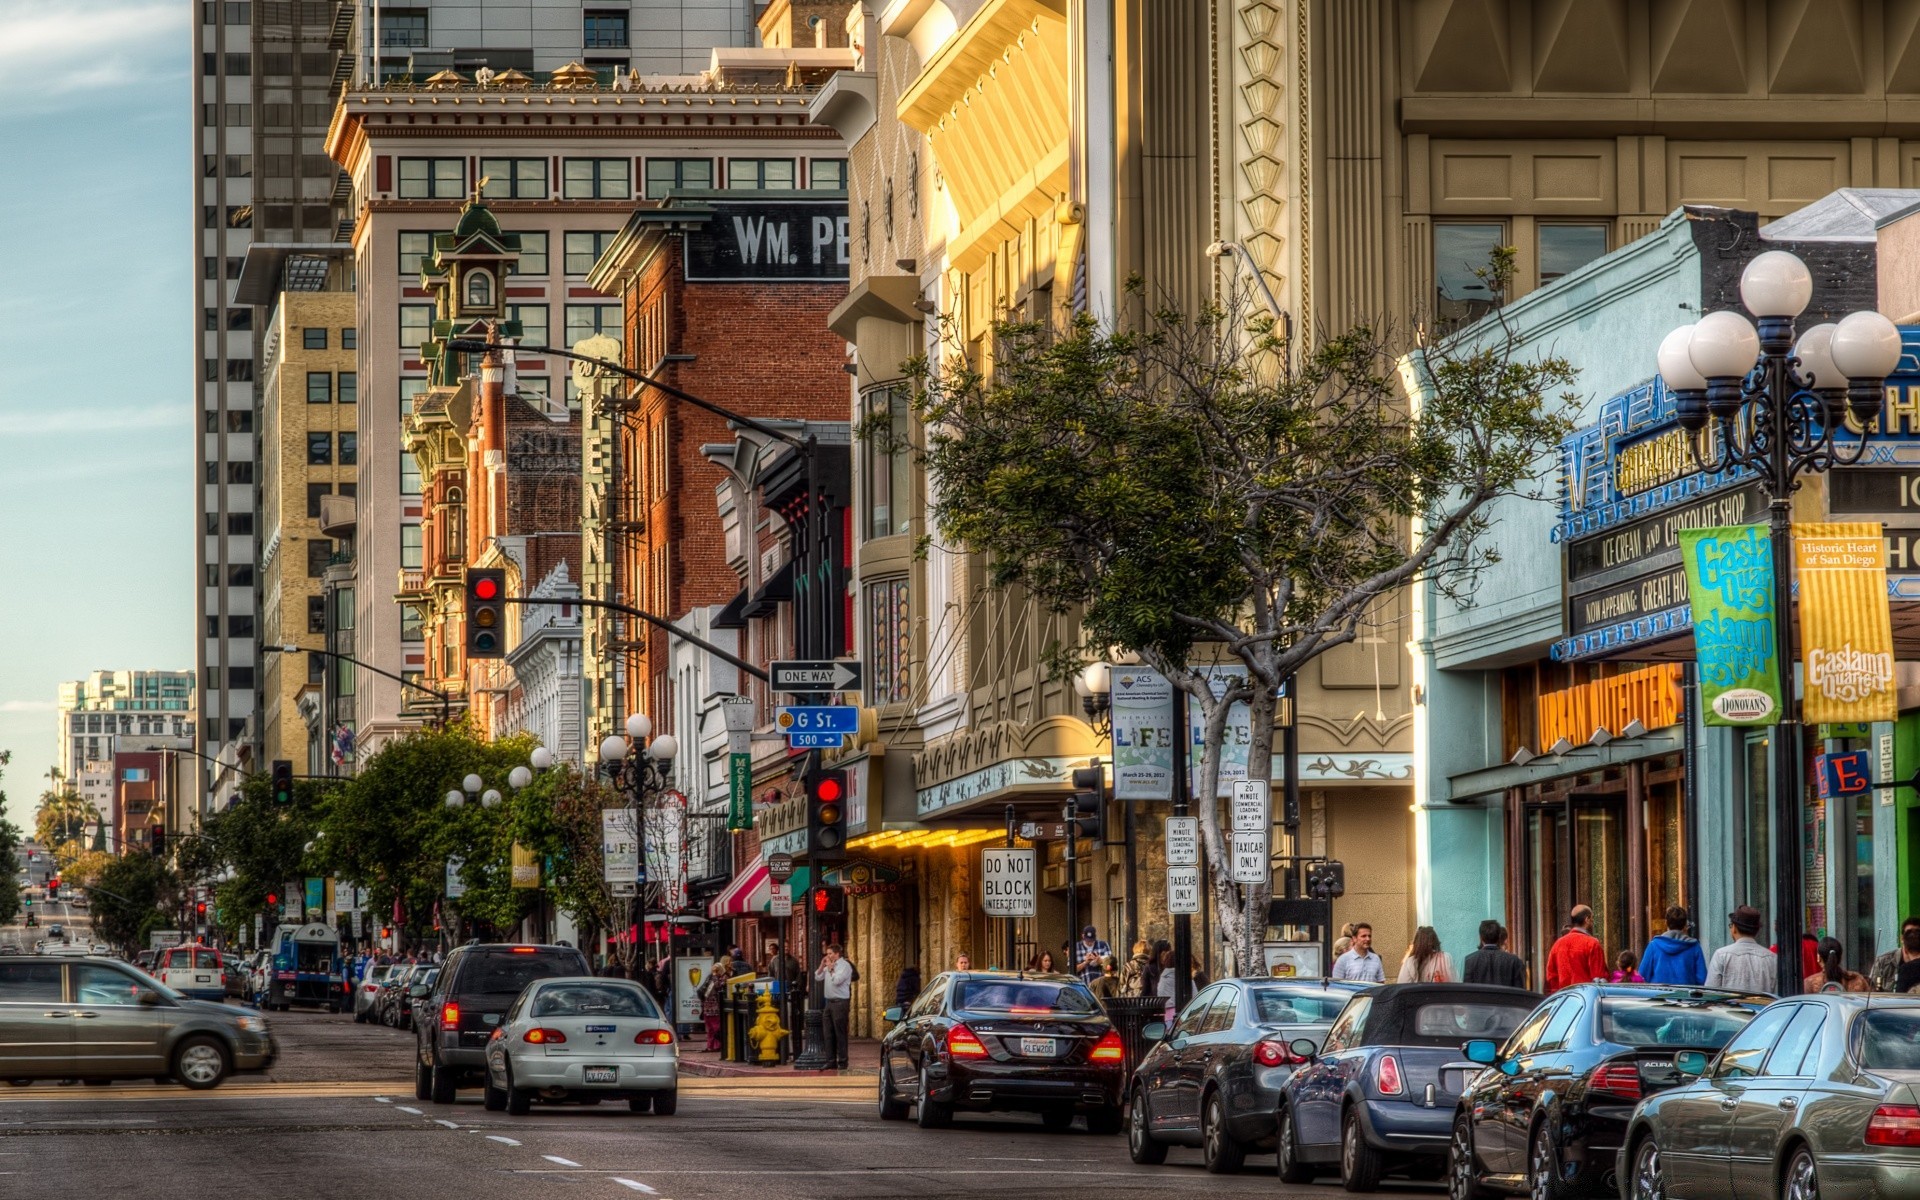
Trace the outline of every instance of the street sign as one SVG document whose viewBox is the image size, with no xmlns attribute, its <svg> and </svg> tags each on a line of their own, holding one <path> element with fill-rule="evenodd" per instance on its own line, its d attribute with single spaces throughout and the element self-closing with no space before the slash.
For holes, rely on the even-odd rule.
<svg viewBox="0 0 1920 1200">
<path fill-rule="evenodd" d="M 788 738 L 789 747 L 796 750 L 813 749 L 841 749 L 844 744 L 844 737 L 837 733 L 789 733 Z"/>
<path fill-rule="evenodd" d="M 1270 782 L 1263 779 L 1244 779 L 1233 782 L 1232 809 L 1232 828 L 1237 832 L 1259 832 L 1264 835 L 1270 823 Z"/>
<path fill-rule="evenodd" d="M 601 811 L 603 834 L 603 879 L 611 884 L 634 883 L 639 878 L 639 842 L 634 810 L 626 808 L 608 808 Z"/>
<path fill-rule="evenodd" d="M 1064 840 L 1066 836 L 1066 821 L 1044 822 L 1030 821 L 1021 823 L 1018 830 L 1019 836 L 1030 841 L 1043 841 Z"/>
<path fill-rule="evenodd" d="M 742 731 L 750 733 L 754 725 L 754 705 L 752 699 L 746 696 L 730 696 L 722 698 L 720 702 L 726 730 L 730 732 Z"/>
<path fill-rule="evenodd" d="M 860 689 L 862 679 L 862 664 L 856 660 L 791 660 L 774 662 L 768 667 L 772 691 L 790 693 L 840 692 Z"/>
<path fill-rule="evenodd" d="M 832 706 L 794 706 L 778 708 L 776 718 L 776 729 L 790 737 L 797 733 L 855 735 L 859 729 L 859 709 L 850 705 Z"/>
<path fill-rule="evenodd" d="M 785 883 L 775 885 L 770 891 L 769 898 L 768 914 L 773 917 L 788 917 L 792 915 L 793 901 L 790 890 Z"/>
<path fill-rule="evenodd" d="M 785 852 L 777 852 L 768 856 L 766 860 L 769 876 L 774 882 L 784 884 L 792 875 L 794 871 L 793 855 Z"/>
<path fill-rule="evenodd" d="M 982 857 L 982 908 L 987 915 L 998 917 L 1031 917 L 1035 915 L 1036 876 L 1034 850 L 1026 848 L 985 848 Z"/>
<path fill-rule="evenodd" d="M 1270 882 L 1270 870 L 1269 834 L 1265 828 L 1257 831 L 1234 831 L 1231 841 L 1232 868 L 1231 877 L 1233 882 L 1243 884 L 1260 884 Z"/>
<path fill-rule="evenodd" d="M 1170 866 L 1198 867 L 1199 861 L 1198 817 L 1167 817 L 1165 829 L 1165 851 L 1166 863 Z"/>
<path fill-rule="evenodd" d="M 1200 875 L 1198 866 L 1170 866 L 1167 870 L 1168 912 L 1173 915 L 1191 915 L 1200 912 Z"/>
<path fill-rule="evenodd" d="M 610 883 L 610 893 L 613 897 L 630 899 L 637 896 L 637 882 L 629 881 Z"/>
</svg>

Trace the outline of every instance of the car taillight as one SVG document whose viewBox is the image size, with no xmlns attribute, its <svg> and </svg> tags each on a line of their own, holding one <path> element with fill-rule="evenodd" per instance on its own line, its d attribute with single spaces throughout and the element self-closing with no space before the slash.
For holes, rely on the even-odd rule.
<svg viewBox="0 0 1920 1200">
<path fill-rule="evenodd" d="M 1638 1066 L 1631 1064 L 1605 1064 L 1594 1071 L 1589 1087 L 1590 1091 L 1635 1101 L 1644 1097 Z"/>
<path fill-rule="evenodd" d="M 460 1015 L 458 1003 L 449 1001 L 443 1004 L 440 1019 L 441 1029 L 446 1030 L 458 1030 Z"/>
<path fill-rule="evenodd" d="M 988 1051 L 975 1034 L 965 1024 L 956 1024 L 947 1033 L 945 1044 L 946 1052 L 949 1058 L 979 1059 L 988 1057 Z"/>
<path fill-rule="evenodd" d="M 1125 1053 L 1124 1044 L 1117 1031 L 1109 1029 L 1094 1046 L 1089 1057 L 1090 1062 L 1097 1064 L 1118 1065 L 1124 1061 Z"/>
<path fill-rule="evenodd" d="M 662 1029 L 643 1030 L 636 1034 L 634 1040 L 635 1044 L 646 1045 L 668 1045 L 673 1043 L 674 1035 L 670 1030 Z"/>
<path fill-rule="evenodd" d="M 1383 1095 L 1400 1095 L 1404 1090 L 1400 1069 L 1396 1058 L 1389 1053 L 1379 1059 L 1376 1068 L 1376 1088 Z"/>
<path fill-rule="evenodd" d="M 1911 1147 L 1920 1146 L 1920 1106 L 1882 1104 L 1874 1111 L 1867 1126 L 1864 1140 L 1867 1145 L 1878 1146 Z"/>
<path fill-rule="evenodd" d="M 1257 1042 L 1253 1048 L 1253 1058 L 1258 1065 L 1265 1067 L 1296 1065 L 1301 1061 L 1289 1048 L 1285 1043 L 1271 1039 Z"/>
<path fill-rule="evenodd" d="M 523 1040 L 529 1043 L 552 1045 L 566 1043 L 567 1039 L 563 1032 L 553 1029 L 536 1027 L 527 1031 L 523 1036 Z"/>
</svg>

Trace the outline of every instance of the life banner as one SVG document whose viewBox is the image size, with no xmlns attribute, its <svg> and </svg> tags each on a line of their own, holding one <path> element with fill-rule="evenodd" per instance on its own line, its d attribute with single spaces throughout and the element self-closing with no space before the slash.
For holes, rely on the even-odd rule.
<svg viewBox="0 0 1920 1200">
<path fill-rule="evenodd" d="M 1801 649 L 1805 683 L 1802 718 L 1809 723 L 1895 721 L 1898 715 L 1883 526 L 1877 522 L 1819 522 L 1794 524 L 1796 568 L 1800 611 Z"/>
<path fill-rule="evenodd" d="M 1774 563 L 1767 529 L 1758 525 L 1680 529 L 1679 537 L 1688 586 L 1705 724 L 1728 726 L 1777 725 L 1782 715 L 1780 668 L 1775 648 Z"/>
<path fill-rule="evenodd" d="M 511 847 L 510 867 L 511 889 L 536 889 L 541 887 L 541 861 L 535 851 L 516 842 Z"/>
</svg>

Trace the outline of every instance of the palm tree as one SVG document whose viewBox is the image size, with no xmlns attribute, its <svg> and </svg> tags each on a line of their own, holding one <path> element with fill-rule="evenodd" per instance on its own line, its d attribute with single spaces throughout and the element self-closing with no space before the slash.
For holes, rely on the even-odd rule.
<svg viewBox="0 0 1920 1200">
<path fill-rule="evenodd" d="M 70 790 L 49 791 L 42 795 L 35 819 L 36 840 L 52 849 L 80 839 L 88 822 L 99 822 L 101 818 L 96 806 Z M 57 767 L 50 775 L 58 775 Z"/>
</svg>

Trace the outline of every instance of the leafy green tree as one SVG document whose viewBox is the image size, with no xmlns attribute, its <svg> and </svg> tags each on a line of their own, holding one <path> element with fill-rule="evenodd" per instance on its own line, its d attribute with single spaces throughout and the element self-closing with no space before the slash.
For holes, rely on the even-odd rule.
<svg viewBox="0 0 1920 1200">
<path fill-rule="evenodd" d="M 87 891 L 94 930 L 106 941 L 127 950 L 142 948 L 152 930 L 173 927 L 182 893 L 178 875 L 160 858 L 150 854 L 136 853 L 114 858 L 102 870 L 96 883 Z"/>
<path fill-rule="evenodd" d="M 4 790 L 0 788 L 0 923 L 9 923 L 18 916 L 22 908 L 21 893 L 14 885 L 22 864 L 18 852 L 21 842 L 21 830 L 4 817 L 7 802 Z M 11 750 L 0 750 L 0 775 L 10 762 Z"/>
<path fill-rule="evenodd" d="M 1487 537 L 1490 504 L 1504 496 L 1536 494 L 1567 420 L 1574 369 L 1554 356 L 1522 357 L 1503 336 L 1401 356 L 1368 327 L 1293 345 L 1239 298 L 1189 314 L 1161 309 L 1123 328 L 1103 329 L 1084 316 L 1065 328 L 1003 322 L 993 330 L 990 365 L 957 351 L 938 363 L 910 363 L 926 439 L 922 458 L 937 482 L 933 515 L 943 539 L 984 559 L 992 586 L 1021 589 L 1055 611 L 1079 614 L 1079 641 L 1050 648 L 1051 667 L 1062 676 L 1111 647 L 1135 652 L 1187 694 L 1205 732 L 1195 795 L 1211 892 L 1241 973 L 1260 972 L 1268 889 L 1233 884 L 1217 785 L 1232 706 L 1249 705 L 1252 734 L 1247 761 L 1262 771 L 1271 758 L 1277 697 L 1283 684 L 1321 653 L 1352 640 L 1388 597 L 1419 580 L 1458 591 L 1497 556 Z M 1215 659 L 1246 668 L 1220 691 L 1205 667 Z"/>
<path fill-rule="evenodd" d="M 221 925 L 232 934 L 251 930 L 254 915 L 266 913 L 268 928 L 277 922 L 277 913 L 269 913 L 266 896 L 281 893 L 291 882 L 320 873 L 317 854 L 306 849 L 320 831 L 328 798 L 321 784 L 297 780 L 292 805 L 275 805 L 269 780 L 257 775 L 246 780 L 238 800 L 228 809 L 205 819 L 200 835 L 175 839 L 175 863 L 186 880 L 204 880 L 231 873 L 217 885 L 215 909 Z"/>
<path fill-rule="evenodd" d="M 70 789 L 60 788 L 57 779 L 55 788 L 43 793 L 36 811 L 35 825 L 36 841 L 50 849 L 63 864 L 86 850 L 82 842 L 87 824 L 101 821 L 98 809 Z M 49 774 L 58 775 L 57 768 Z"/>
</svg>

